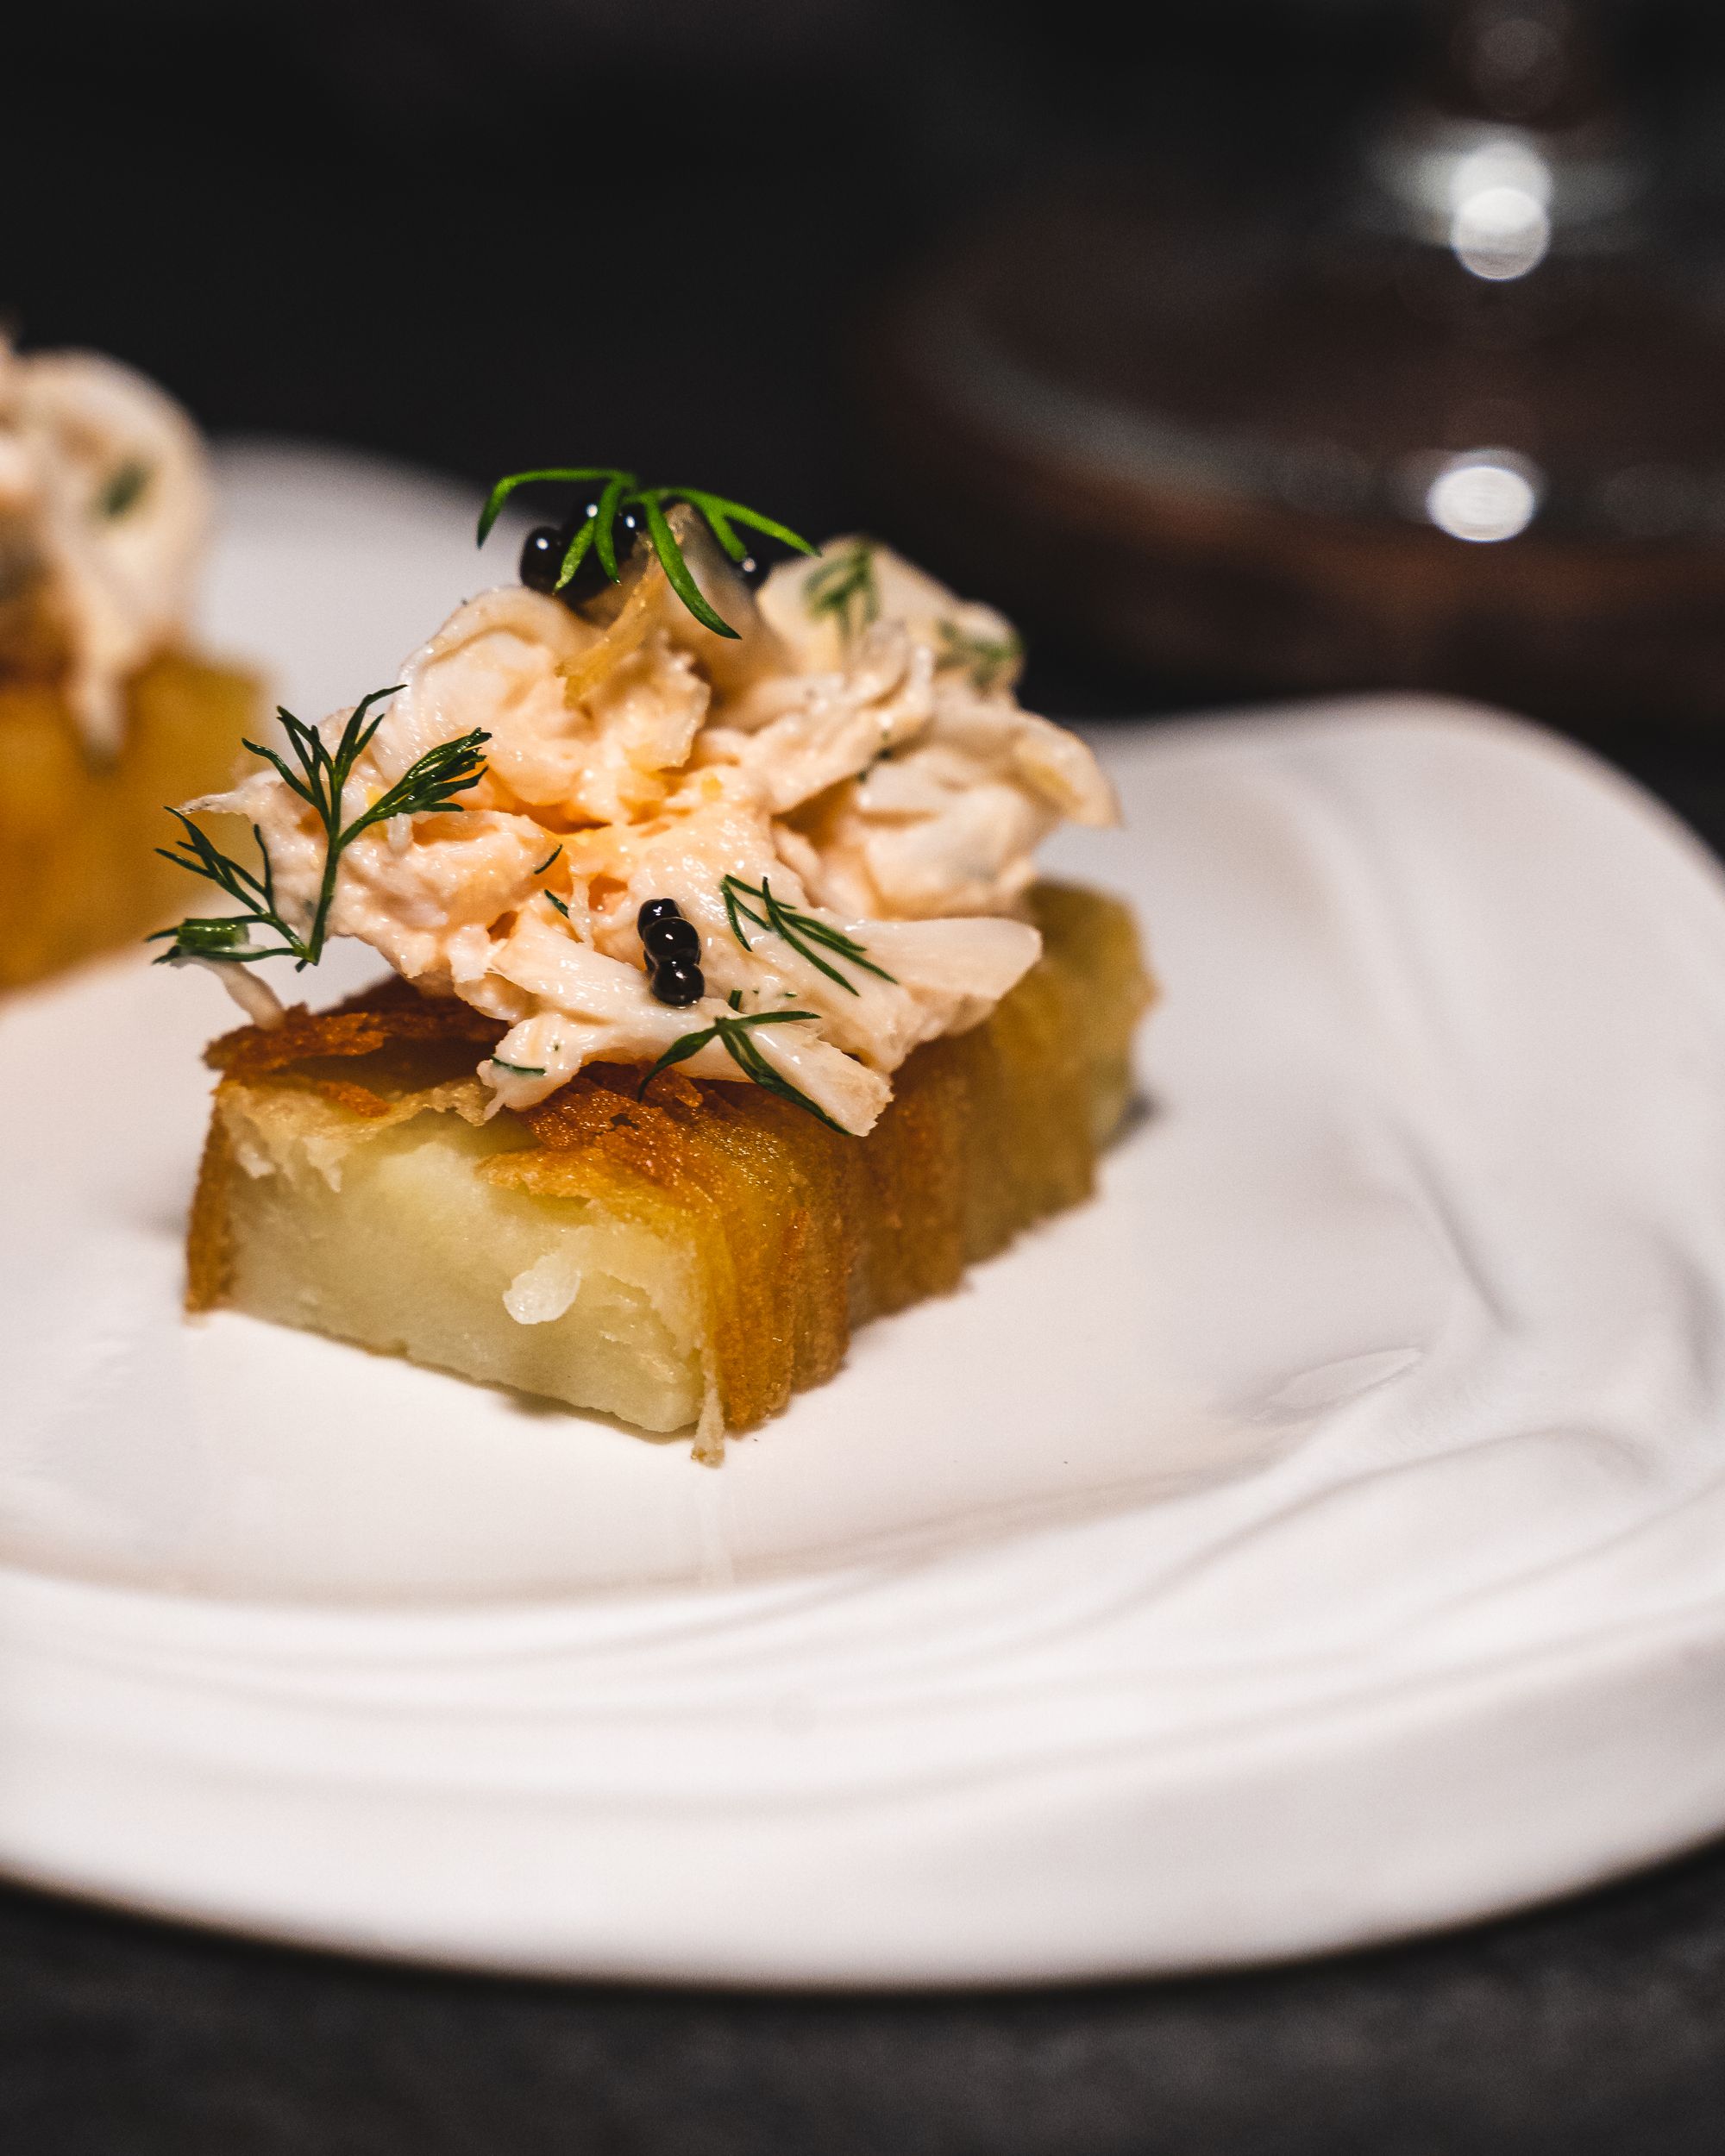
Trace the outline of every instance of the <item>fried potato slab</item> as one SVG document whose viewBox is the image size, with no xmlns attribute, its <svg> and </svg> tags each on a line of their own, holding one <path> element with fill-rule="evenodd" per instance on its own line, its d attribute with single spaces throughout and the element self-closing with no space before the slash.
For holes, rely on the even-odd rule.
<svg viewBox="0 0 1725 2156">
<path fill-rule="evenodd" d="M 0 987 L 20 987 L 104 950 L 136 940 L 182 912 L 204 911 L 191 880 L 154 853 L 175 837 L 163 806 L 228 784 L 238 758 L 242 736 L 258 725 L 260 686 L 249 676 L 183 655 L 167 654 L 151 661 L 129 682 L 125 743 L 113 760 L 96 759 L 85 749 L 57 686 L 51 680 L 0 676 Z"/>
<path fill-rule="evenodd" d="M 894 1100 L 868 1138 L 846 1136 L 755 1086 L 662 1073 L 642 1101 L 637 1069 L 591 1067 L 535 1109 L 482 1120 L 486 1097 L 472 1069 L 502 1031 L 463 1005 L 426 1001 L 397 981 L 327 1014 L 295 1010 L 280 1027 L 230 1033 L 208 1051 L 221 1073 L 189 1235 L 188 1307 L 225 1306 L 612 1415 L 653 1432 L 696 1427 L 698 1452 L 715 1457 L 725 1432 L 752 1428 L 838 1369 L 854 1326 L 944 1291 L 1032 1223 L 1091 1194 L 1097 1155 L 1126 1109 L 1132 1029 L 1152 997 L 1129 912 L 1113 898 L 1045 883 L 1032 895 L 1045 954 L 982 1027 L 919 1048 L 895 1075 Z"/>
</svg>

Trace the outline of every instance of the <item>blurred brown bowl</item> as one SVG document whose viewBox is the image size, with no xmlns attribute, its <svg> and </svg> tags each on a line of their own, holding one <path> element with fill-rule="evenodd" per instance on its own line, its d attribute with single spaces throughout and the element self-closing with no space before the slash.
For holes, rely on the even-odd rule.
<svg viewBox="0 0 1725 2156">
<path fill-rule="evenodd" d="M 1702 306 L 1615 263 L 1559 269 L 1530 294 L 1457 294 L 1440 264 L 1390 270 L 1382 254 L 1275 249 L 1273 234 L 1182 229 L 1116 191 L 1102 199 L 1082 193 L 1011 212 L 901 286 L 871 324 L 862 389 L 883 456 L 873 479 L 894 522 L 965 586 L 1155 674 L 1220 693 L 1417 687 L 1481 697 L 1598 736 L 1648 724 L 1711 729 L 1725 710 L 1725 337 Z M 1432 520 L 1434 479 L 1472 456 L 1501 493 L 1530 473 L 1527 526 L 1496 542 L 1452 536 Z"/>
</svg>

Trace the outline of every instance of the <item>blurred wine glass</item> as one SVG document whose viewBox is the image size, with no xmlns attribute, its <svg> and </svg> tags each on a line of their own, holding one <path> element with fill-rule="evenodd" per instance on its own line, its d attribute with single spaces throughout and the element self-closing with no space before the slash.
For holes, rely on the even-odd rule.
<svg viewBox="0 0 1725 2156">
<path fill-rule="evenodd" d="M 950 248 L 898 295 L 871 351 L 871 398 L 904 505 L 950 565 L 1109 649 L 1207 689 L 1418 686 L 1485 696 L 1596 731 L 1652 722 L 1712 726 L 1725 711 L 1725 335 L 1703 281 L 1680 271 L 1665 241 L 1656 157 L 1617 102 L 1593 24 L 1570 0 L 1452 0 L 1432 9 L 1421 64 L 1376 110 L 1318 196 L 1196 190 L 1151 165 L 1111 165 L 1013 203 Z"/>
</svg>

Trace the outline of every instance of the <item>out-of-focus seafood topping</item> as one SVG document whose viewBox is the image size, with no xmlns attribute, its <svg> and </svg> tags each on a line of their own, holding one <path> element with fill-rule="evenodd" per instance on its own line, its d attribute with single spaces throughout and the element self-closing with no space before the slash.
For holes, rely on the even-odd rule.
<svg viewBox="0 0 1725 2156">
<path fill-rule="evenodd" d="M 183 631 L 209 523 L 210 492 L 202 443 L 189 417 L 153 383 L 116 360 L 85 352 L 17 353 L 0 336 L 0 673 L 60 680 L 83 736 L 93 749 L 110 753 L 118 746 L 123 723 L 123 684 L 132 671 Z"/>
<path fill-rule="evenodd" d="M 346 782 L 339 822 L 360 816 L 432 750 L 482 730 L 486 768 L 452 808 L 396 817 L 361 831 L 342 851 L 327 931 L 361 938 L 425 993 L 461 998 L 510 1028 L 480 1073 L 499 1106 L 531 1106 L 592 1061 L 652 1067 L 669 1054 L 693 1075 L 772 1083 L 850 1132 L 866 1132 L 891 1096 L 890 1075 L 920 1043 L 979 1024 L 1038 956 L 1039 937 L 1020 913 L 1039 842 L 1063 819 L 1098 825 L 1115 819 L 1113 793 L 1082 742 L 1017 705 L 1018 640 L 998 613 L 966 603 L 873 542 L 847 537 L 774 570 L 756 594 L 735 573 L 689 510 L 673 508 L 670 523 L 702 594 L 737 635 L 721 638 L 693 617 L 651 549 L 638 546 L 617 584 L 579 608 L 523 586 L 489 591 L 467 603 L 413 655 Z M 324 822 L 275 769 L 263 769 L 191 809 L 234 812 L 258 826 L 283 918 L 311 920 L 328 853 Z M 643 908 L 688 926 L 643 945 Z M 333 750 L 349 717 L 339 712 L 318 730 Z"/>
</svg>

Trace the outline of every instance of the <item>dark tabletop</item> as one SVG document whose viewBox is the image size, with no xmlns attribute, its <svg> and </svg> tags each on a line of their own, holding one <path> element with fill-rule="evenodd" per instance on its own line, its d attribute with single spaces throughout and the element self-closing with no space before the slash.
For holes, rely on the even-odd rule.
<svg viewBox="0 0 1725 2156">
<path fill-rule="evenodd" d="M 90 0 L 8 29 L 0 298 L 32 342 L 95 343 L 159 373 L 212 428 L 315 435 L 482 477 L 549 456 L 618 454 L 737 493 L 816 532 L 867 520 L 872 493 L 844 387 L 847 357 L 874 291 L 944 217 L 1024 175 L 1031 136 L 1044 154 L 1126 113 L 1209 137 L 1239 85 L 1191 72 L 1206 9 L 1182 7 L 1170 54 L 1108 44 L 1101 7 L 737 0 L 722 9 L 660 0 L 379 5 L 129 8 Z M 820 2000 L 522 1984 L 347 1962 L 204 1935 L 0 1889 L 0 2149 L 34 2156 L 530 2156 L 592 2150 L 682 2156 L 745 2151 L 1099 2156 L 1126 2151 L 1400 2156 L 1716 2152 L 1725 2146 L 1725 1853 L 1710 1852 L 1555 1909 L 1369 1956 L 1213 1980 L 1008 1996 Z M 1341 126 L 1348 88 L 1334 23 L 1370 11 L 1320 9 L 1280 44 L 1242 0 L 1231 56 L 1312 128 Z M 1188 686 L 1132 677 L 1044 636 L 1027 692 L 1039 709 L 1102 716 L 1183 701 Z M 1725 756 L 1711 743 L 1615 749 L 1714 841 L 1725 840 Z M 1032 30 L 1052 16 L 1077 26 L 1059 72 L 1041 66 Z"/>
<path fill-rule="evenodd" d="M 1725 1858 L 1716 1852 L 1591 1898 L 1450 1938 L 1314 1965 L 1209 1980 L 1022 1995 L 828 2000 L 520 1984 L 343 1962 L 166 1929 L 18 1893 L 0 1893 L 0 2147 L 53 2156 L 1114 2156 L 1165 2151 L 1193 2156 L 1716 2156 L 1725 2134 Z"/>
</svg>

